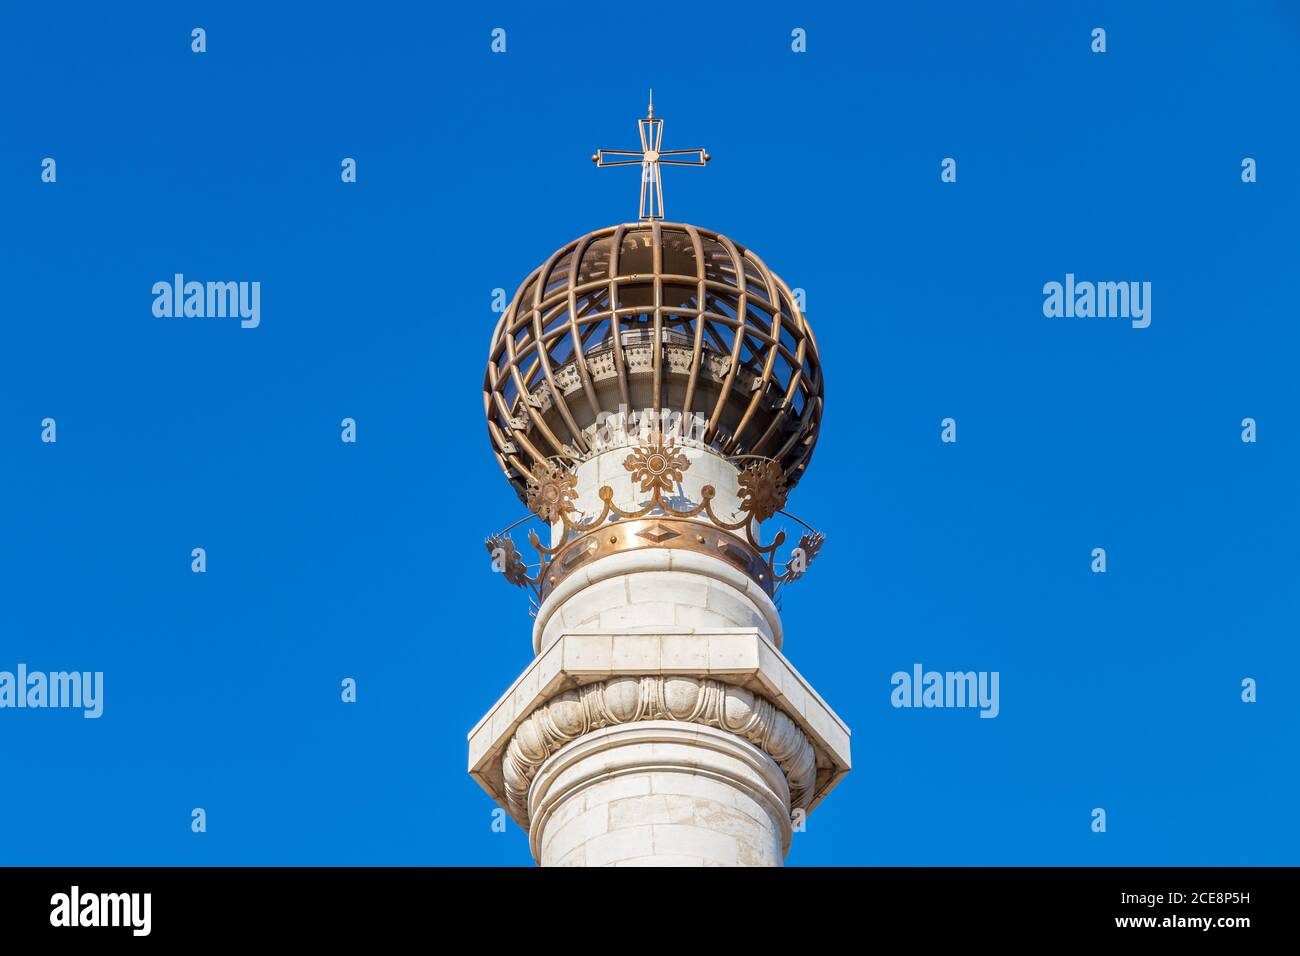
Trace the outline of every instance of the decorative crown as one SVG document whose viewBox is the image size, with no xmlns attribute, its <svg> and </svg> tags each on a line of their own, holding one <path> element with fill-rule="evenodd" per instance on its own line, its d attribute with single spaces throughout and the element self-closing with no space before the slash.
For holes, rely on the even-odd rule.
<svg viewBox="0 0 1300 956">
<path fill-rule="evenodd" d="M 600 558 L 624 551 L 656 547 L 683 549 L 719 556 L 740 569 L 774 599 L 782 587 L 802 577 L 823 546 L 825 536 L 783 510 L 787 495 L 786 474 L 779 461 L 755 456 L 740 456 L 739 509 L 729 518 L 715 510 L 716 488 L 707 484 L 701 489 L 699 502 L 677 506 L 671 497 L 674 486 L 690 468 L 690 460 L 674 439 L 657 433 L 639 442 L 622 462 L 641 492 L 652 496 L 642 507 L 627 510 L 614 503 L 614 491 L 608 484 L 599 488 L 600 513 L 584 522 L 573 502 L 577 496 L 577 476 L 570 468 L 549 459 L 536 464 L 527 480 L 527 504 L 531 514 L 484 540 L 494 567 L 511 584 L 532 590 L 534 610 L 568 575 Z M 527 536 L 539 559 L 526 565 L 508 532 L 534 516 L 558 528 L 554 548 L 543 545 L 535 529 Z M 776 560 L 776 551 L 787 541 L 784 528 L 766 545 L 756 535 L 757 525 L 779 513 L 807 529 L 784 562 Z"/>
</svg>

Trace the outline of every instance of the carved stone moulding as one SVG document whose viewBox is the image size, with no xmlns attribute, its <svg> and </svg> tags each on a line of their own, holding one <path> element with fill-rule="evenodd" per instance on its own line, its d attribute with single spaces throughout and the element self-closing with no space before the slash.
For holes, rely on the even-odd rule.
<svg viewBox="0 0 1300 956">
<path fill-rule="evenodd" d="M 596 729 L 639 721 L 666 720 L 702 724 L 735 734 L 763 750 L 782 769 L 788 785 L 791 809 L 806 807 L 813 795 L 818 767 L 814 747 L 795 722 L 770 700 L 743 687 L 694 676 L 647 675 L 613 678 L 566 691 L 541 705 L 520 723 L 503 756 L 502 770 L 509 812 L 525 829 L 528 825 L 528 791 L 536 773 L 549 756 Z"/>
<path fill-rule="evenodd" d="M 659 718 L 687 728 L 707 728 L 733 735 L 778 762 L 790 782 L 791 806 L 812 810 L 850 770 L 850 730 L 768 639 L 755 628 L 718 628 L 645 633 L 569 632 L 545 647 L 469 733 L 469 771 L 476 781 L 522 825 L 527 826 L 527 780 L 548 760 L 602 727 L 636 726 Z M 811 781 L 801 740 L 810 744 L 813 760 Z"/>
</svg>

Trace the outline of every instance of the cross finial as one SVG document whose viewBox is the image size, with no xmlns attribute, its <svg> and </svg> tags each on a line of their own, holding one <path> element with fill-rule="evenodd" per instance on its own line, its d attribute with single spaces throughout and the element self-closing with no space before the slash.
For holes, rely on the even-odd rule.
<svg viewBox="0 0 1300 956">
<path fill-rule="evenodd" d="M 634 151 L 601 149 L 591 157 L 598 167 L 636 165 L 642 166 L 640 209 L 640 220 L 645 221 L 663 220 L 664 215 L 660 164 L 675 165 L 704 166 L 711 158 L 705 149 L 661 150 L 663 119 L 654 119 L 653 92 L 651 88 L 648 115 L 638 122 L 642 150 Z"/>
</svg>

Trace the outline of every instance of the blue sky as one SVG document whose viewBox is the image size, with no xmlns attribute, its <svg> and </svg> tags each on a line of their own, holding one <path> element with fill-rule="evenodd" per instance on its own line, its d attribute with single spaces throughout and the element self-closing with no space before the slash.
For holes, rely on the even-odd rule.
<svg viewBox="0 0 1300 956">
<path fill-rule="evenodd" d="M 1296 177 L 1300 12 L 1289 4 L 1078 3 L 712 6 L 688 2 L 564 11 L 530 5 L 319 4 L 302 13 L 268 3 L 6 4 L 0 16 L 0 669 L 104 671 L 105 713 L 0 710 L 0 864 L 530 864 L 524 833 L 491 831 L 491 801 L 466 774 L 466 733 L 531 658 L 526 598 L 489 571 L 481 539 L 524 513 L 490 456 L 480 397 L 496 287 L 512 290 L 557 247 L 587 231 L 636 217 L 636 172 L 592 169 L 595 148 L 631 148 L 650 85 L 669 148 L 708 147 L 710 168 L 666 170 L 666 212 L 747 244 L 806 298 L 826 373 L 827 412 L 817 453 L 789 508 L 828 534 L 820 560 L 785 599 L 786 654 L 853 729 L 854 770 L 797 835 L 790 864 L 1295 864 L 1300 849 L 1297 680 L 1300 607 Z M 1002 713 L 892 709 L 889 676 L 918 662 L 931 669 L 999 671 Z M 151 286 L 179 271 L 194 279 L 261 281 L 261 323 L 153 318 Z M 1042 285 L 1065 277 L 1152 282 L 1152 323 L 1043 317 Z M 340 703 L 339 680 L 358 680 L 358 703 Z M 207 549 L 208 573 L 190 573 L 191 548 Z M 358 182 L 340 183 L 342 157 L 357 158 Z M 357 419 L 358 443 L 339 441 L 341 418 Z M 958 443 L 939 442 L 942 418 L 957 419 Z M 208 833 L 190 832 L 191 808 L 206 808 Z M 1089 572 L 1093 548 L 1107 548 L 1107 574 Z M 958 182 L 940 183 L 942 158 L 958 160 Z M 492 28 L 507 29 L 507 53 L 489 52 Z M 1092 28 L 1107 29 L 1107 53 L 1089 52 Z M 58 420 L 57 444 L 39 441 L 44 417 Z M 193 27 L 207 29 L 207 53 L 189 51 Z M 1244 677 L 1258 680 L 1258 703 L 1239 700 Z M 1092 808 L 1107 809 L 1107 833 L 1090 832 Z M 1258 442 L 1240 441 L 1242 418 L 1258 420 Z M 1258 183 L 1240 181 L 1245 156 L 1258 160 Z M 39 180 L 45 156 L 57 159 L 57 183 Z M 790 52 L 793 28 L 807 30 L 807 53 Z"/>
</svg>

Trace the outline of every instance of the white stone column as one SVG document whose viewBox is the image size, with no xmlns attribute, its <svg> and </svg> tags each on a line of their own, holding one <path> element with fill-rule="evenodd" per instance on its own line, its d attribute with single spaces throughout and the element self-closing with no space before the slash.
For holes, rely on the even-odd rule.
<svg viewBox="0 0 1300 956">
<path fill-rule="evenodd" d="M 529 793 L 530 843 L 535 859 L 543 866 L 781 866 L 791 838 L 789 792 L 782 770 L 760 749 L 737 735 L 714 728 L 668 721 L 645 721 L 602 728 L 579 738 L 550 757 L 535 776 Z"/>
<path fill-rule="evenodd" d="M 722 529 L 705 514 L 686 519 L 657 509 L 635 519 L 617 519 L 576 537 L 556 522 L 549 547 L 562 549 L 554 554 L 532 634 L 536 661 L 470 734 L 470 771 L 528 831 L 533 857 L 542 866 L 781 866 L 791 846 L 793 810 L 809 810 L 848 771 L 848 730 L 780 654 L 783 638 L 780 616 L 769 594 L 771 572 L 740 529 Z M 719 521 L 733 523 L 743 518 L 737 466 L 708 448 L 685 449 L 690 463 L 665 499 L 675 512 L 689 511 L 713 489 L 712 508 Z M 627 513 L 651 503 L 624 464 L 631 447 L 599 453 L 577 467 L 574 524 L 587 524 L 604 512 L 602 490 Z"/>
</svg>

